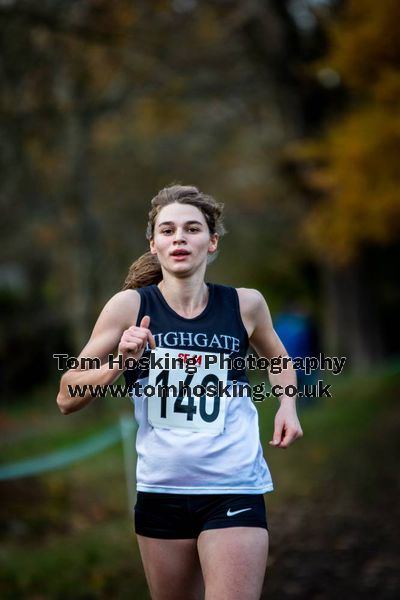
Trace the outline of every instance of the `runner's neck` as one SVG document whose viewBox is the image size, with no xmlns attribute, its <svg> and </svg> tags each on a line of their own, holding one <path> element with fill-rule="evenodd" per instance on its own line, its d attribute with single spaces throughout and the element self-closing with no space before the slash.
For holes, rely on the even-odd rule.
<svg viewBox="0 0 400 600">
<path fill-rule="evenodd" d="M 204 281 L 203 281 L 199 291 L 191 290 L 188 286 L 187 289 L 174 290 L 170 290 L 163 279 L 158 285 L 159 290 L 170 307 L 177 313 L 186 318 L 194 318 L 203 312 L 208 303 L 209 294 L 209 290 Z"/>
</svg>

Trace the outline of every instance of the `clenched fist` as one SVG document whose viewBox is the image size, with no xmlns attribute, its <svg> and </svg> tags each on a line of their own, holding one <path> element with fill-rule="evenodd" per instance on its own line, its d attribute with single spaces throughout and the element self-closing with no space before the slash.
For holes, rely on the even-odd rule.
<svg viewBox="0 0 400 600">
<path fill-rule="evenodd" d="M 128 358 L 133 358 L 137 361 L 142 355 L 148 342 L 151 348 L 155 349 L 156 346 L 154 338 L 149 328 L 150 320 L 150 316 L 144 316 L 139 326 L 132 326 L 123 332 L 118 348 L 118 353 L 123 356 L 123 362 Z"/>
</svg>

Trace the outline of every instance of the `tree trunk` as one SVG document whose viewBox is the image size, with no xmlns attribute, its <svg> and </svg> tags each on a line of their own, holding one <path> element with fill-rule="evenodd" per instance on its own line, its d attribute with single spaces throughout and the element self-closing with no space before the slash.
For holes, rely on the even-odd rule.
<svg viewBox="0 0 400 600">
<path fill-rule="evenodd" d="M 324 314 L 323 333 L 323 344 L 325 351 L 331 354 L 348 357 L 348 365 L 352 368 L 364 368 L 376 364 L 383 356 L 383 347 L 381 330 L 378 313 L 374 297 L 373 281 L 366 268 L 365 260 L 362 256 L 359 261 L 349 266 L 341 268 L 323 265 L 322 270 Z"/>
</svg>

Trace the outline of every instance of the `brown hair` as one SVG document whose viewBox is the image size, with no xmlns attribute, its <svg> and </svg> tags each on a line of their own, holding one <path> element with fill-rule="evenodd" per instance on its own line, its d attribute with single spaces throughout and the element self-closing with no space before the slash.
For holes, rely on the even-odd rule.
<svg viewBox="0 0 400 600">
<path fill-rule="evenodd" d="M 216 233 L 222 237 L 226 231 L 222 221 L 223 204 L 217 202 L 210 196 L 202 193 L 194 186 L 173 185 L 163 189 L 151 200 L 151 209 L 149 213 L 149 219 L 146 232 L 146 238 L 150 241 L 153 237 L 156 218 L 163 207 L 173 203 L 189 204 L 198 208 L 203 214 L 209 229 L 211 235 Z M 157 257 L 148 252 L 137 259 L 131 266 L 124 283 L 123 290 L 141 287 L 159 283 L 162 279 L 162 271 Z"/>
</svg>

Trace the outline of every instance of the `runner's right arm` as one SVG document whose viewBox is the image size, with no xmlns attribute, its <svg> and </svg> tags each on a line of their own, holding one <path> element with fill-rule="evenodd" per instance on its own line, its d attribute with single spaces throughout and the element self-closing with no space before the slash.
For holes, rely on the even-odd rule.
<svg viewBox="0 0 400 600">
<path fill-rule="evenodd" d="M 78 358 L 100 358 L 101 368 L 83 369 L 79 367 L 68 371 L 61 377 L 59 392 L 57 396 L 57 403 L 60 410 L 63 414 L 68 414 L 81 409 L 94 399 L 89 390 L 82 396 L 72 397 L 69 393 L 68 386 L 101 385 L 108 385 L 113 383 L 121 374 L 124 370 L 116 365 L 109 369 L 108 357 L 118 349 L 118 354 L 122 356 L 122 363 L 128 356 L 137 359 L 141 356 L 148 341 L 152 347 L 155 347 L 154 339 L 148 327 L 150 318 L 146 316 L 142 320 L 139 327 L 135 325 L 140 305 L 140 296 L 136 290 L 126 290 L 118 293 L 110 299 L 103 309 L 98 319 L 88 342 L 81 352 Z"/>
</svg>

